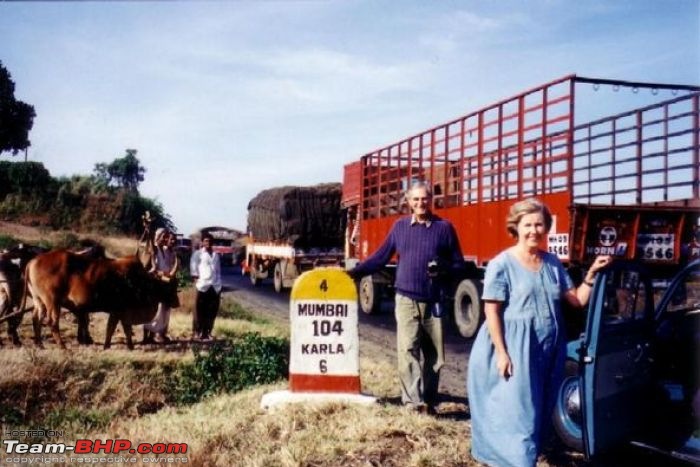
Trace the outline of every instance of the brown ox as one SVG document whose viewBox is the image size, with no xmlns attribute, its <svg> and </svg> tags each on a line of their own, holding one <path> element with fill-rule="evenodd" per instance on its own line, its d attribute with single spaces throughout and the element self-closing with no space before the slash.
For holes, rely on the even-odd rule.
<svg viewBox="0 0 700 467">
<path fill-rule="evenodd" d="M 149 322 L 155 317 L 158 302 L 163 299 L 164 289 L 160 282 L 148 273 L 136 257 L 132 256 L 115 259 L 100 257 L 96 258 L 77 254 L 64 250 L 56 250 L 39 255 L 28 263 L 26 272 L 23 304 L 29 291 L 34 301 L 33 322 L 36 343 L 41 346 L 41 323 L 44 316 L 50 325 L 54 340 L 62 348 L 66 348 L 58 331 L 61 306 L 74 313 L 78 320 L 78 340 L 82 345 L 90 342 L 88 330 L 88 313 L 98 311 L 109 312 L 104 348 L 109 348 L 116 325 L 121 321 L 129 349 L 133 348 L 131 325 Z"/>
</svg>

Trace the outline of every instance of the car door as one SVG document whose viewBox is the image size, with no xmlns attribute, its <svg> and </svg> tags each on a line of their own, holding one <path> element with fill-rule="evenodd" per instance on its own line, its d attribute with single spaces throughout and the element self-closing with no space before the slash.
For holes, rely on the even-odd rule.
<svg viewBox="0 0 700 467">
<path fill-rule="evenodd" d="M 583 346 L 581 380 L 584 450 L 588 459 L 630 438 L 636 430 L 643 429 L 645 422 L 645 406 L 649 404 L 648 397 L 652 388 L 652 374 L 651 343 L 654 316 L 653 293 L 648 275 L 637 264 L 621 261 L 600 272 L 592 291 Z"/>
</svg>

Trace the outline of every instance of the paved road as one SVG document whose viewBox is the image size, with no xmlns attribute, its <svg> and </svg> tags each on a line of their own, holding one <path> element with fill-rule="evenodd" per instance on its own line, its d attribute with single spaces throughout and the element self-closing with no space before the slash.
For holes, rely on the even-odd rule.
<svg viewBox="0 0 700 467">
<path fill-rule="evenodd" d="M 270 280 L 265 281 L 257 287 L 253 287 L 248 278 L 241 276 L 239 268 L 224 268 L 223 275 L 224 284 L 233 296 L 245 306 L 265 309 L 287 319 L 289 315 L 289 290 L 276 294 Z M 466 390 L 465 386 L 466 370 L 466 365 L 472 341 L 459 336 L 452 323 L 448 321 L 446 325 L 446 337 L 445 341 L 446 359 L 446 365 L 441 374 L 441 392 L 454 402 L 466 403 Z M 383 301 L 381 313 L 374 315 L 367 315 L 360 312 L 359 321 L 359 333 L 361 341 L 370 341 L 385 348 L 388 355 L 395 359 L 395 321 L 393 313 L 393 302 L 390 298 Z"/>
</svg>

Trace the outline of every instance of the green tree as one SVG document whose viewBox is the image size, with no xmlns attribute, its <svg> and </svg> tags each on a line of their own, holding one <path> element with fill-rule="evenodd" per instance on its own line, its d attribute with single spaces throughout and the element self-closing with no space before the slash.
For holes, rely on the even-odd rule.
<svg viewBox="0 0 700 467">
<path fill-rule="evenodd" d="M 9 151 L 14 155 L 30 146 L 30 142 L 28 136 L 33 125 L 33 121 L 36 114 L 33 106 L 18 100 L 14 97 L 15 85 L 8 70 L 0 63 L 0 152 Z"/>
<path fill-rule="evenodd" d="M 119 230 L 126 233 L 140 234 L 142 229 L 142 221 L 141 216 L 147 211 L 149 211 L 153 220 L 152 228 L 164 227 L 174 231 L 174 226 L 168 214 L 166 214 L 162 206 L 158 201 L 148 198 L 143 197 L 133 192 L 127 192 L 123 199 L 121 214 L 119 221 Z"/>
<path fill-rule="evenodd" d="M 6 195 L 10 193 L 14 193 L 22 195 L 33 193 L 45 193 L 53 181 L 50 174 L 41 162 L 20 162 L 0 161 L 0 201 Z"/>
<path fill-rule="evenodd" d="M 104 163 L 97 163 L 94 168 L 94 173 L 97 178 L 104 181 L 108 185 L 123 188 L 129 191 L 138 192 L 138 186 L 144 179 L 146 168 L 141 165 L 136 155 L 138 151 L 135 149 L 127 149 L 124 157 L 115 159 L 114 161 L 108 164 Z"/>
</svg>

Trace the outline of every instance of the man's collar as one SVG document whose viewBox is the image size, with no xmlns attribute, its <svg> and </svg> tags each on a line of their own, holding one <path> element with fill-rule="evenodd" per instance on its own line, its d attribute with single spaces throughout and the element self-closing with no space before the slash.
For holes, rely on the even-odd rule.
<svg viewBox="0 0 700 467">
<path fill-rule="evenodd" d="M 428 228 L 430 227 L 434 219 L 432 213 L 430 213 L 425 217 L 427 217 L 425 221 L 424 222 L 420 222 L 417 218 L 415 214 L 411 214 L 411 225 L 419 224 L 423 224 L 424 225 Z"/>
</svg>

